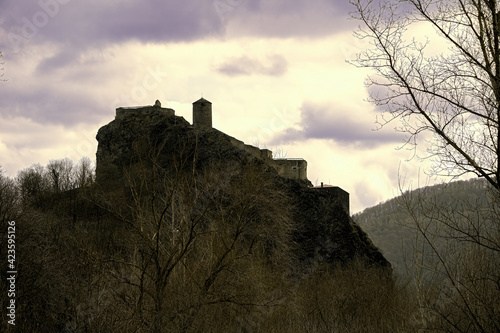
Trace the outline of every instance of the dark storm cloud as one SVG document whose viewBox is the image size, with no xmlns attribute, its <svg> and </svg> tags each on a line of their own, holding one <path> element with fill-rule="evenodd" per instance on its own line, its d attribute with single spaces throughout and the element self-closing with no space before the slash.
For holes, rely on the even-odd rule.
<svg viewBox="0 0 500 333">
<path fill-rule="evenodd" d="M 300 129 L 291 128 L 287 129 L 282 133 L 275 137 L 273 144 L 289 143 L 309 139 L 319 139 L 332 140 L 341 143 L 359 145 L 365 147 L 374 147 L 384 143 L 401 142 L 401 136 L 396 133 L 384 130 L 374 131 L 375 125 L 371 119 L 360 119 L 345 110 L 340 110 L 334 105 L 320 105 L 309 103 L 305 103 L 301 108 L 301 120 L 299 124 Z"/>
<path fill-rule="evenodd" d="M 142 42 L 156 42 L 187 41 L 212 36 L 223 35 L 227 22 L 234 20 L 243 30 L 245 34 L 281 37 L 306 36 L 311 37 L 334 33 L 347 28 L 349 24 L 347 20 L 349 8 L 346 1 L 320 0 L 268 0 L 264 1 L 246 0 L 209 0 L 189 1 L 169 0 L 128 1 L 114 0 L 103 1 L 93 0 L 84 1 L 76 0 L 49 0 L 27 1 L 5 0 L 0 3 L 0 22 L 4 37 L 0 42 L 0 48 L 6 53 L 16 52 L 31 43 L 38 43 L 46 41 L 60 43 L 70 48 L 84 49 L 90 47 L 102 47 L 110 43 L 118 43 L 131 40 L 138 40 Z"/>
<path fill-rule="evenodd" d="M 279 55 L 272 55 L 274 56 L 269 56 L 264 60 L 253 59 L 246 56 L 228 59 L 218 66 L 217 71 L 228 76 L 236 76 L 258 74 L 273 76 L 280 76 L 286 73 L 288 64 L 285 58 Z"/>
<path fill-rule="evenodd" d="M 214 34 L 220 33 L 223 27 L 221 21 L 213 7 L 212 1 L 179 1 L 175 0 L 165 1 L 154 0 L 144 1 L 108 1 L 46 0 L 19 3 L 13 0 L 7 0 L 0 3 L 0 16 L 4 32 L 7 36 L 7 41 L 2 41 L 0 47 L 6 51 L 11 50 L 15 51 L 33 42 L 49 41 L 63 44 L 72 48 L 102 47 L 108 43 L 117 43 L 130 40 L 139 40 L 143 42 L 162 42 L 191 40 Z"/>
<path fill-rule="evenodd" d="M 6 63 L 6 76 L 11 79 L 0 91 L 0 117 L 24 116 L 37 122 L 71 125 L 83 122 L 91 122 L 100 112 L 94 97 L 79 88 L 83 81 L 93 84 L 113 75 L 113 66 L 105 66 L 106 61 L 113 62 L 113 56 L 94 57 L 89 60 L 89 54 L 129 41 L 137 41 L 141 43 L 161 43 L 189 41 L 223 35 L 230 22 L 246 28 L 244 34 L 288 38 L 296 36 L 309 36 L 313 38 L 345 29 L 344 25 L 348 10 L 345 1 L 321 0 L 183 0 L 86 0 L 38 0 L 30 1 L 0 0 L 0 47 Z M 257 59 L 248 57 L 231 58 L 223 61 L 217 69 L 220 73 L 230 76 L 257 74 L 275 76 L 283 75 L 288 69 L 287 60 L 280 55 Z M 102 66 L 93 66 L 89 61 L 98 62 Z M 28 66 L 26 70 L 15 66 Z M 99 72 L 91 68 L 99 68 Z"/>
</svg>

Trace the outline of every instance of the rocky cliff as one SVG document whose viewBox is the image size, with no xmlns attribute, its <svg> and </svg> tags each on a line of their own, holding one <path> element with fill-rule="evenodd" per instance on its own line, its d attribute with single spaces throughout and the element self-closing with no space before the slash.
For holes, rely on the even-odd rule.
<svg viewBox="0 0 500 333">
<path fill-rule="evenodd" d="M 208 172 L 218 174 L 209 179 L 217 179 L 217 186 L 207 185 L 212 192 L 219 191 L 222 186 L 245 190 L 249 179 L 259 186 L 266 189 L 269 198 L 279 195 L 281 201 L 275 203 L 286 210 L 285 214 L 291 223 L 290 235 L 294 245 L 291 250 L 294 257 L 298 259 L 305 269 L 311 268 L 318 263 L 347 263 L 355 258 L 361 258 L 367 262 L 379 266 L 390 267 L 390 265 L 359 226 L 353 222 L 341 201 L 329 192 L 312 187 L 310 181 L 280 176 L 279 172 L 267 154 L 255 154 L 236 142 L 241 142 L 215 129 L 197 130 L 181 117 L 175 116 L 173 110 L 157 106 L 138 108 L 118 108 L 116 119 L 99 129 L 97 136 L 98 143 L 96 174 L 98 185 L 107 191 L 124 191 L 131 186 L 138 183 L 135 179 L 139 173 L 151 177 L 159 174 L 170 179 L 186 175 L 191 175 L 193 180 L 189 186 L 200 187 Z M 264 211 L 256 211 L 256 216 L 265 215 Z M 230 202 L 235 195 L 222 199 Z"/>
</svg>

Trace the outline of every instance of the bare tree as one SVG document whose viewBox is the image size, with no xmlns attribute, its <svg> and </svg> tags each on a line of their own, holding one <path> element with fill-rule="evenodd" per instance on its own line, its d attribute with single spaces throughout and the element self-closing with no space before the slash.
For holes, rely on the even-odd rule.
<svg viewBox="0 0 500 333">
<path fill-rule="evenodd" d="M 0 222 L 2 226 L 7 222 L 13 220 L 18 216 L 19 212 L 19 192 L 15 182 L 11 179 L 3 175 L 3 172 L 0 166 Z"/>
<path fill-rule="evenodd" d="M 448 0 L 444 1 L 428 0 L 350 0 L 356 9 L 352 16 L 364 23 L 356 33 L 356 37 L 370 41 L 371 48 L 360 53 L 352 63 L 360 67 L 373 69 L 374 75 L 368 78 L 367 84 L 371 91 L 371 101 L 388 112 L 389 118 L 383 118 L 380 124 L 384 125 L 398 118 L 402 125 L 398 129 L 408 134 L 407 143 L 416 145 L 418 137 L 431 132 L 434 136 L 428 152 L 440 162 L 434 173 L 455 176 L 472 173 L 484 178 L 496 189 L 500 191 L 500 148 L 499 144 L 500 88 L 500 10 L 497 0 Z M 421 28 L 432 27 L 437 32 L 435 37 L 421 36 Z"/>
<path fill-rule="evenodd" d="M 46 167 L 49 178 L 54 192 L 66 191 L 70 189 L 74 188 L 73 169 L 73 162 L 68 158 L 57 160 L 50 160 Z"/>
<path fill-rule="evenodd" d="M 275 292 L 282 281 L 282 271 L 289 269 L 290 257 L 289 247 L 291 230 L 289 215 L 284 196 L 272 190 L 258 167 L 229 161 L 219 163 L 205 161 L 202 169 L 197 163 L 198 159 L 195 146 L 194 151 L 180 147 L 171 163 L 165 167 L 161 161 L 161 147 L 151 149 L 146 160 L 140 160 L 125 171 L 128 193 L 124 193 L 124 209 L 118 209 L 119 201 L 117 196 L 111 196 L 104 205 L 127 226 L 125 247 L 129 255 L 110 258 L 118 266 L 113 272 L 115 279 L 125 286 L 116 297 L 125 310 L 122 317 L 125 330 L 142 328 L 157 331 L 169 329 L 176 332 L 199 331 L 235 331 L 238 326 L 248 324 L 243 318 L 260 313 L 279 302 L 281 293 Z"/>
<path fill-rule="evenodd" d="M 443 205 L 438 196 L 422 190 L 413 195 L 405 192 L 400 203 L 413 217 L 410 225 L 416 232 L 414 267 L 423 327 L 453 332 L 492 332 L 500 329 L 498 320 L 500 237 L 498 209 L 500 188 L 500 133 L 499 129 L 500 107 L 500 7 L 498 1 L 480 0 L 350 0 L 356 11 L 351 15 L 363 23 L 356 33 L 357 38 L 369 40 L 372 47 L 360 53 L 352 63 L 359 67 L 372 69 L 374 73 L 367 81 L 371 102 L 388 113 L 380 121 L 382 126 L 399 119 L 401 126 L 397 129 L 407 133 L 407 143 L 416 146 L 421 137 L 433 136 L 429 143 L 428 153 L 438 161 L 433 171 L 436 175 L 458 176 L 466 174 L 474 174 L 485 179 L 492 186 L 492 198 L 488 205 L 456 200 L 455 205 Z M 430 36 L 421 36 L 421 30 L 432 27 L 436 34 Z"/>
<path fill-rule="evenodd" d="M 73 169 L 74 175 L 73 174 L 74 182 L 74 186 L 78 188 L 82 188 L 90 186 L 94 180 L 94 175 L 95 171 L 89 158 L 87 157 L 82 157 L 78 163 Z"/>
<path fill-rule="evenodd" d="M 449 200 L 441 200 L 440 193 L 426 188 L 410 192 L 406 192 L 398 199 L 401 206 L 409 212 L 411 218 L 406 226 L 415 230 L 414 246 L 411 252 L 409 269 L 414 278 L 420 311 L 420 323 L 424 329 L 438 329 L 450 332 L 495 332 L 500 330 L 499 310 L 500 302 L 500 230 L 497 225 L 500 218 L 498 210 L 498 198 L 495 198 L 496 190 L 492 190 L 492 195 L 489 202 L 478 202 L 469 198 L 454 198 L 451 205 Z"/>
<path fill-rule="evenodd" d="M 40 198 L 49 187 L 49 182 L 46 176 L 44 167 L 39 164 L 34 164 L 29 167 L 18 172 L 16 179 L 20 190 L 23 203 L 35 202 L 40 199 Z"/>
</svg>

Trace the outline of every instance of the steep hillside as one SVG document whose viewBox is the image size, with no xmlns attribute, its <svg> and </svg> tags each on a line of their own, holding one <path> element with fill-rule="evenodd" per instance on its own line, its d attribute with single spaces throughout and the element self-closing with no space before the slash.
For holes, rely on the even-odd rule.
<svg viewBox="0 0 500 333">
<path fill-rule="evenodd" d="M 306 179 L 290 179 L 279 174 L 280 169 L 271 158 L 263 154 L 255 147 L 244 146 L 241 142 L 215 129 L 198 130 L 180 117 L 175 116 L 173 110 L 156 107 L 147 107 L 140 109 L 118 109 L 116 119 L 99 130 L 97 137 L 99 144 L 97 154 L 97 184 L 103 189 L 116 195 L 130 193 L 129 189 L 147 178 L 157 177 L 161 180 L 192 176 L 192 181 L 188 186 L 197 192 L 212 196 L 221 191 L 234 192 L 235 187 L 244 189 L 246 185 L 240 182 L 256 182 L 269 198 L 280 197 L 282 201 L 269 204 L 284 206 L 289 216 L 294 256 L 307 268 L 312 262 L 346 263 L 358 257 L 378 266 L 389 266 L 387 262 L 360 227 L 353 222 L 340 199 L 330 191 L 311 187 L 311 183 Z M 213 179 L 217 179 L 217 184 L 213 184 Z M 255 212 L 262 215 L 266 212 Z"/>
<path fill-rule="evenodd" d="M 392 199 L 373 207 L 365 209 L 364 211 L 353 216 L 354 220 L 365 230 L 374 243 L 397 271 L 404 275 L 413 258 L 413 251 L 415 236 L 417 235 L 412 218 L 408 209 L 408 205 L 417 205 L 424 199 L 423 206 L 430 210 L 441 210 L 445 207 L 465 216 L 472 210 L 479 209 L 489 204 L 489 192 L 487 183 L 479 178 L 466 181 L 460 181 L 421 188 Z"/>
</svg>

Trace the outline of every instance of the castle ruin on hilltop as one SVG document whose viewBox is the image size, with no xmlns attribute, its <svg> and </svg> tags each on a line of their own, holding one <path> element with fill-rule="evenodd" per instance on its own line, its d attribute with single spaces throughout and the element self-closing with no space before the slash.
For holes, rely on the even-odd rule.
<svg viewBox="0 0 500 333">
<path fill-rule="evenodd" d="M 311 184 L 307 178 L 307 161 L 302 158 L 282 158 L 274 159 L 272 151 L 268 149 L 263 149 L 247 144 L 237 139 L 219 131 L 212 126 L 212 102 L 202 98 L 193 103 L 192 116 L 193 121 L 192 128 L 197 131 L 217 131 L 225 135 L 234 147 L 242 150 L 258 159 L 262 160 L 266 164 L 274 168 L 281 177 L 296 180 L 305 183 Z M 116 109 L 116 120 L 124 120 L 129 116 L 134 115 L 147 118 L 158 114 L 159 113 L 168 116 L 175 116 L 175 112 L 173 109 L 161 107 L 161 103 L 157 100 L 154 106 L 125 107 L 120 107 Z M 336 186 L 324 185 L 321 182 L 321 186 L 312 187 L 322 192 L 325 197 L 339 202 L 349 215 L 349 193 Z"/>
</svg>

